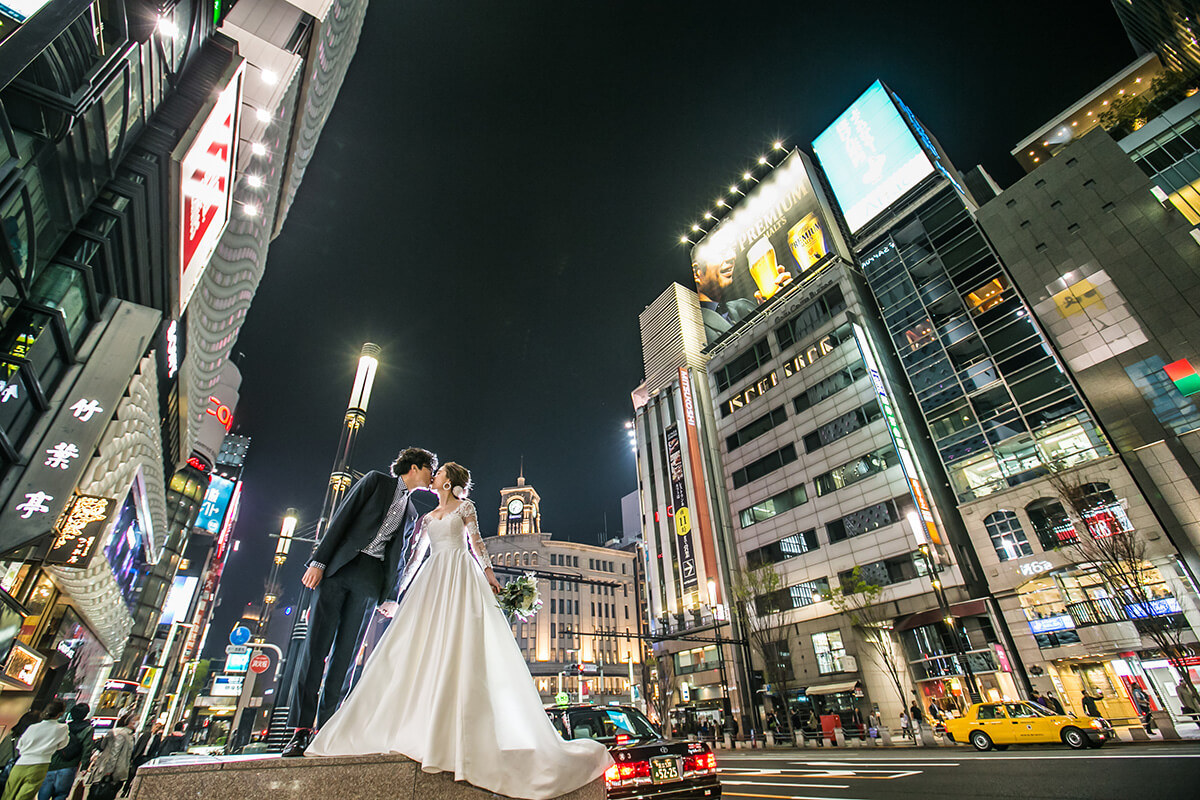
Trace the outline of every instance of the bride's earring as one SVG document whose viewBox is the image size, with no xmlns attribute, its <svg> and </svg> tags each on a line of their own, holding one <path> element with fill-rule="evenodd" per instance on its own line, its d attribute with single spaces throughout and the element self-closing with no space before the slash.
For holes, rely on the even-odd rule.
<svg viewBox="0 0 1200 800">
<path fill-rule="evenodd" d="M 451 483 L 449 482 L 445 482 L 441 487 L 445 490 L 450 490 L 451 488 Z"/>
</svg>

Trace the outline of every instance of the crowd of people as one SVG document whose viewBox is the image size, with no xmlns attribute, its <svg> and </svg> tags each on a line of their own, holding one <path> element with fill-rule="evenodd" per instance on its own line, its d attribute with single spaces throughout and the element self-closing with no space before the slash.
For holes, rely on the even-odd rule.
<svg viewBox="0 0 1200 800">
<path fill-rule="evenodd" d="M 155 758 L 186 751 L 186 725 L 180 722 L 171 734 L 164 736 L 162 723 L 156 723 L 139 737 L 135 736 L 133 711 L 117 718 L 113 727 L 97 740 L 87 703 L 75 703 L 68 712 L 60 700 L 51 700 L 38 712 L 28 711 L 13 727 L 9 735 L 0 744 L 0 784 L 3 788 L 2 800 L 113 800 L 126 791 L 138 767 Z"/>
</svg>

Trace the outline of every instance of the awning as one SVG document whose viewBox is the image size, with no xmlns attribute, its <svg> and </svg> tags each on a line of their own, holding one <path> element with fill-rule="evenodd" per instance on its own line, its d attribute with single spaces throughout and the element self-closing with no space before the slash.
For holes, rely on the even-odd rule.
<svg viewBox="0 0 1200 800">
<path fill-rule="evenodd" d="M 913 614 L 900 621 L 895 627 L 896 631 L 910 630 L 919 627 L 936 623 L 944 618 L 944 614 L 939 608 Z M 955 604 L 950 609 L 953 616 L 959 618 L 975 616 L 982 616 L 988 613 L 986 600 L 978 599 Z"/>
<path fill-rule="evenodd" d="M 816 695 L 826 695 L 854 691 L 859 685 L 860 681 L 855 680 L 811 686 L 804 691 L 804 694 L 811 696 Z"/>
</svg>

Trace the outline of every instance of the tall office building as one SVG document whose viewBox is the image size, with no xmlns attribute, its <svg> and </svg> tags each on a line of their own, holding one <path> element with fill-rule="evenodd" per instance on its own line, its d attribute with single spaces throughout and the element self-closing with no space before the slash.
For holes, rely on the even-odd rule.
<svg viewBox="0 0 1200 800">
<path fill-rule="evenodd" d="M 1200 4 L 1187 0 L 1112 0 L 1112 4 L 1135 49 L 1140 53 L 1156 53 L 1169 68 L 1193 72 L 1200 69 Z"/>
<path fill-rule="evenodd" d="M 728 593 L 731 561 L 729 511 L 722 483 L 704 349 L 706 310 L 696 292 L 674 283 L 640 314 L 645 380 L 633 393 L 635 446 L 638 472 L 640 525 L 643 531 L 646 608 L 649 631 L 655 638 L 653 700 L 660 713 L 669 707 L 672 727 L 690 731 L 705 720 L 719 725 L 751 713 L 747 699 L 751 694 L 747 653 L 722 641 L 742 635 L 730 622 Z"/>
<path fill-rule="evenodd" d="M 1192 163 L 1186 156 L 1172 166 L 1158 161 L 1155 152 L 1165 155 L 1196 132 L 1193 101 L 1170 120 L 1153 120 L 1132 135 L 1134 159 L 1103 130 L 1095 130 L 1074 142 L 979 210 L 979 221 L 1085 397 L 1097 424 L 1116 456 L 1079 470 L 1089 481 L 1110 486 L 1111 514 L 1087 527 L 1118 525 L 1145 542 L 1148 576 L 1158 601 L 1152 613 L 1174 618 L 1193 643 L 1200 624 L 1194 580 L 1200 572 L 1200 410 L 1191 381 L 1194 344 L 1200 337 L 1200 310 L 1191 300 L 1200 283 L 1200 248 L 1193 223 L 1162 189 L 1162 176 L 1147 177 L 1146 165 L 1176 172 Z M 1048 648 L 1040 637 L 1038 643 L 1065 685 L 1073 684 L 1062 664 L 1072 667 L 1072 676 L 1120 698 L 1136 681 L 1149 693 L 1156 705 L 1179 714 L 1178 676 L 1138 628 L 1139 610 L 1099 599 L 1116 594 L 1100 588 L 1085 566 L 1064 566 L 1070 550 L 1048 549 L 1041 556 L 1048 574 L 1015 589 L 1020 594 L 1041 597 L 1032 626 L 1063 625 L 1051 634 L 1061 646 Z"/>
<path fill-rule="evenodd" d="M 24 617 L 16 642 L 3 642 L 3 691 L 24 701 L 6 704 L 4 718 L 53 696 L 92 702 L 105 720 L 138 699 L 137 683 L 159 656 L 160 614 L 173 588 L 211 482 L 216 448 L 233 423 L 237 373 L 227 361 L 266 261 L 354 49 L 366 4 L 364 0 L 272 0 L 86 3 L 65 1 L 0 7 L 0 122 L 7 179 L 0 202 L 7 233 L 0 263 L 0 537 L 5 613 Z M 204 429 L 219 426 L 214 444 Z M 173 620 L 176 633 L 189 623 Z"/>
</svg>

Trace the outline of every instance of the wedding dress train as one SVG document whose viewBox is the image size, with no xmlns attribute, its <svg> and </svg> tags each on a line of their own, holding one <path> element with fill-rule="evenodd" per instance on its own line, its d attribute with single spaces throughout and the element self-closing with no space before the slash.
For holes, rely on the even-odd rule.
<svg viewBox="0 0 1200 800">
<path fill-rule="evenodd" d="M 324 757 L 398 752 L 420 763 L 426 772 L 449 772 L 479 788 L 526 800 L 544 800 L 572 791 L 601 776 L 612 761 L 603 744 L 590 740 L 563 741 L 548 719 L 521 652 L 480 567 L 487 562 L 473 503 L 466 500 L 440 520 L 426 515 L 420 527 L 414 570 L 428 546 L 431 557 L 415 572 L 392 621 L 365 666 L 362 677 L 344 703 L 314 738 L 305 755 Z"/>
</svg>

